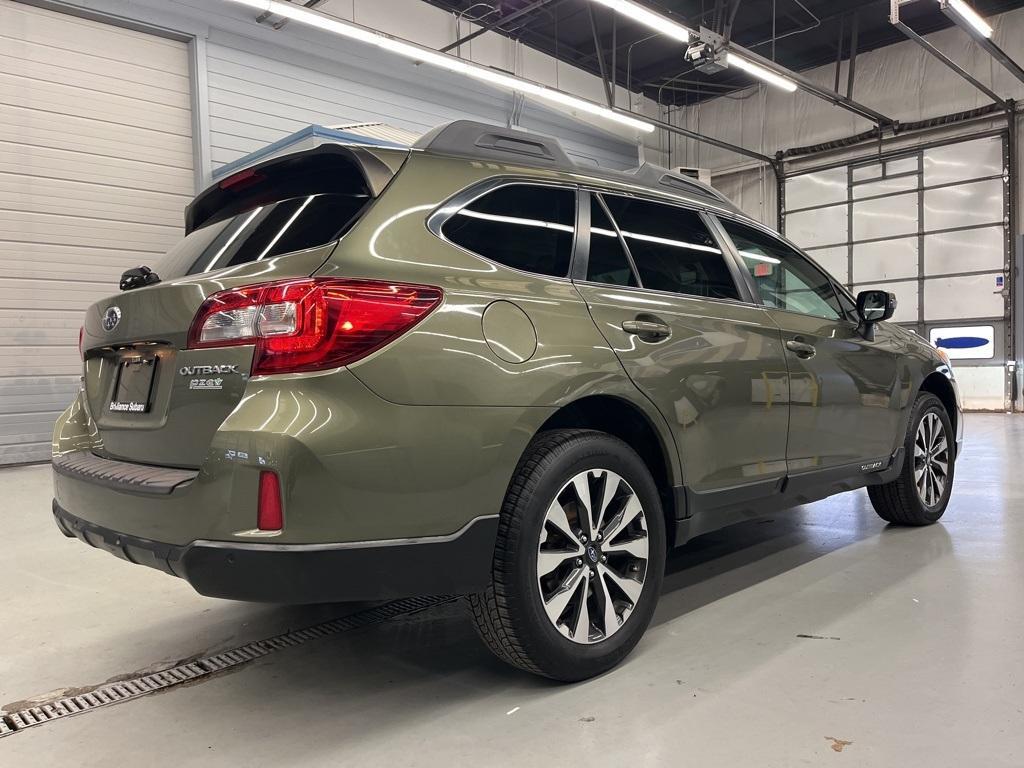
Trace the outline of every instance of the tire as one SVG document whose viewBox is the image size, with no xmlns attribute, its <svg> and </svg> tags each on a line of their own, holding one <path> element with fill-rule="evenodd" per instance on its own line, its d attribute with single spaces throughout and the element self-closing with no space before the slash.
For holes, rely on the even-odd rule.
<svg viewBox="0 0 1024 768">
<path fill-rule="evenodd" d="M 658 491 L 643 460 L 623 441 L 599 431 L 564 429 L 540 433 L 527 448 L 511 481 L 501 511 L 490 586 L 482 593 L 467 597 L 480 637 L 497 657 L 518 668 L 559 681 L 578 681 L 598 675 L 617 665 L 635 646 L 650 623 L 661 588 L 666 552 L 665 525 Z M 579 512 L 579 500 L 584 494 L 593 498 L 590 523 Z M 606 486 L 617 489 L 602 512 Z M 592 529 L 586 545 L 580 541 L 585 523 Z M 549 574 L 539 572 L 558 562 Z"/>
<path fill-rule="evenodd" d="M 904 445 L 904 463 L 898 477 L 889 483 L 868 487 L 869 497 L 876 512 L 883 520 L 898 525 L 919 526 L 933 524 L 941 518 L 948 504 L 954 479 L 955 461 L 955 438 L 949 416 L 942 402 L 933 394 L 924 392 L 919 394 L 914 404 Z M 937 485 L 929 486 L 927 476 L 923 479 L 924 491 L 919 486 L 919 472 L 930 456 L 934 456 L 939 466 L 933 466 L 933 476 L 942 480 L 941 492 L 937 492 Z M 942 432 L 933 440 L 929 440 L 926 419 L 933 427 L 938 426 Z M 940 471 L 943 458 L 948 469 L 943 478 Z M 932 446 L 931 451 L 921 449 L 927 442 Z M 935 449 L 944 445 L 944 452 Z"/>
</svg>

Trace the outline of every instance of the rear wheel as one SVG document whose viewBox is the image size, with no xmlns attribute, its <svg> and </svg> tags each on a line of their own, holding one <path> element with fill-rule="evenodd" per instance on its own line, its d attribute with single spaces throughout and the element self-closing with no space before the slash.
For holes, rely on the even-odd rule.
<svg viewBox="0 0 1024 768">
<path fill-rule="evenodd" d="M 643 461 L 629 446 L 608 434 L 584 430 L 556 430 L 540 434 L 529 446 L 511 483 L 502 509 L 490 587 L 483 593 L 468 598 L 480 636 L 498 657 L 517 667 L 555 679 L 573 681 L 592 677 L 614 666 L 632 650 L 648 626 L 660 591 L 666 547 L 664 521 L 656 487 Z"/>
<path fill-rule="evenodd" d="M 940 519 L 948 505 L 954 476 L 955 458 L 955 439 L 949 416 L 943 404 L 935 395 L 926 392 L 920 394 L 915 403 L 904 445 L 905 453 L 904 464 L 899 476 L 892 482 L 877 486 L 869 486 L 868 491 L 873 506 L 880 517 L 890 523 L 906 525 L 928 525 Z"/>
</svg>

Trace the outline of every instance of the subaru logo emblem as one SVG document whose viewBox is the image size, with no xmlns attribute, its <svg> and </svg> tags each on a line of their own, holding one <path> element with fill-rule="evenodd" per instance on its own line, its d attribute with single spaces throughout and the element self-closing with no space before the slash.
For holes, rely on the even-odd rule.
<svg viewBox="0 0 1024 768">
<path fill-rule="evenodd" d="M 110 332 L 118 325 L 122 314 L 118 306 L 111 306 L 106 311 L 102 320 L 102 326 L 105 331 Z"/>
<path fill-rule="evenodd" d="M 588 559 L 593 563 L 597 563 L 599 559 L 597 549 L 593 546 L 587 546 L 586 552 Z"/>
</svg>

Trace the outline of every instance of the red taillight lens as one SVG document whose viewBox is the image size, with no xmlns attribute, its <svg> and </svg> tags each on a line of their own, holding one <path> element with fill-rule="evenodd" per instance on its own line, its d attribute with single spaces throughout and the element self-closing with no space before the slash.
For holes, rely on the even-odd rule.
<svg viewBox="0 0 1024 768">
<path fill-rule="evenodd" d="M 253 375 L 319 370 L 349 364 L 380 348 L 411 328 L 440 303 L 443 292 L 437 287 L 356 279 L 310 279 L 246 287 L 220 292 L 207 299 L 199 310 L 190 330 L 188 344 L 190 348 L 216 347 L 243 344 L 256 344 L 252 369 Z"/>
<path fill-rule="evenodd" d="M 263 470 L 259 475 L 259 485 L 257 519 L 257 529 L 264 531 L 280 531 L 283 527 L 283 518 L 279 478 L 275 472 Z"/>
<path fill-rule="evenodd" d="M 78 342 L 78 347 L 81 359 L 84 360 L 84 350 L 83 346 L 84 340 L 84 326 L 80 327 Z"/>
</svg>

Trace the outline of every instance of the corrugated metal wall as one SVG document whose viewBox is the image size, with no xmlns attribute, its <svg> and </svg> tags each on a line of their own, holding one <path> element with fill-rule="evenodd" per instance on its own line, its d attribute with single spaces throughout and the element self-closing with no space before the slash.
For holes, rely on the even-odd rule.
<svg viewBox="0 0 1024 768">
<path fill-rule="evenodd" d="M 82 369 L 76 345 L 83 309 L 116 288 L 116 280 L 124 268 L 152 262 L 182 234 L 182 208 L 193 193 L 193 156 L 187 44 L 26 5 L 0 0 L 0 345 L 0 464 L 49 458 L 53 420 L 71 401 Z"/>
<path fill-rule="evenodd" d="M 360 121 L 380 121 L 421 135 L 440 123 L 462 118 L 505 124 L 512 107 L 512 96 L 481 84 L 375 52 L 371 59 L 341 46 L 332 60 L 301 54 L 232 35 L 212 35 L 207 47 L 208 65 L 211 156 L 214 168 L 236 159 L 311 123 L 327 125 Z M 637 165 L 636 146 L 566 116 L 529 103 L 523 111 L 522 126 L 558 136 L 569 153 L 581 161 L 612 168 L 627 168 Z"/>
</svg>

